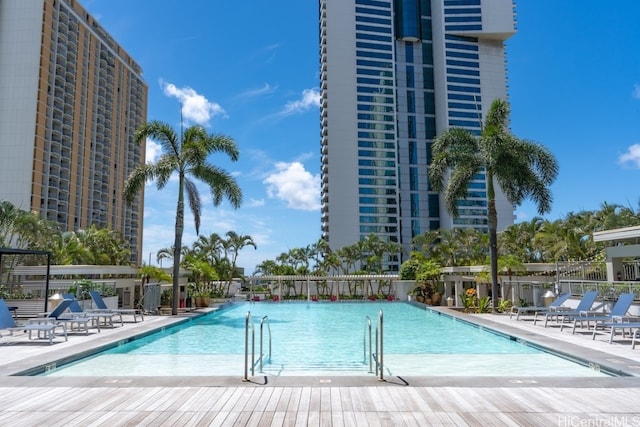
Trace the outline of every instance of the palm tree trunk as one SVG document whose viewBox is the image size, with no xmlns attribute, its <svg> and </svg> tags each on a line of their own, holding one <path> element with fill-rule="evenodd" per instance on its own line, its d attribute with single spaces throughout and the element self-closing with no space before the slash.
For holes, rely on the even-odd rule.
<svg viewBox="0 0 640 427">
<path fill-rule="evenodd" d="M 184 188 L 183 183 L 184 177 L 182 174 L 179 180 L 178 195 L 178 199 L 176 212 L 175 233 L 173 264 L 173 290 L 172 315 L 178 315 L 179 296 L 179 282 L 180 262 L 184 224 Z"/>
<path fill-rule="evenodd" d="M 497 212 L 495 204 L 495 191 L 493 183 L 493 173 L 489 170 L 487 170 L 487 188 L 488 210 L 489 246 L 490 258 L 491 288 L 491 301 L 493 312 L 497 313 L 498 281 L 498 256 L 497 233 Z"/>
</svg>

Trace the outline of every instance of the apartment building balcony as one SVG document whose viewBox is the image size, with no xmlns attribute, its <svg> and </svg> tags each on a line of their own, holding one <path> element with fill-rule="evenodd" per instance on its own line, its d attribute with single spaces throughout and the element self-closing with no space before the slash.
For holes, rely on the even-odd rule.
<svg viewBox="0 0 640 427">
<path fill-rule="evenodd" d="M 63 137 L 72 137 L 72 129 L 70 125 L 65 123 L 63 126 Z"/>
</svg>

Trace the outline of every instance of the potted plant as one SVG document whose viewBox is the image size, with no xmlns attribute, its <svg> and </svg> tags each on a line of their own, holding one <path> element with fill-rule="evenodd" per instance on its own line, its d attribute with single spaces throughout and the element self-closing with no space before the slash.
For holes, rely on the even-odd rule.
<svg viewBox="0 0 640 427">
<path fill-rule="evenodd" d="M 435 304 L 433 297 L 437 296 L 437 304 L 439 304 L 441 299 L 440 294 L 436 292 L 436 286 L 435 286 L 440 275 L 440 265 L 435 261 L 431 259 L 424 259 L 420 264 L 416 274 L 416 281 L 420 284 L 425 301 L 426 304 Z"/>
<path fill-rule="evenodd" d="M 171 314 L 171 308 L 173 296 L 173 293 L 171 289 L 166 289 L 161 292 L 160 301 L 161 306 L 160 309 L 160 313 L 163 314 L 167 314 L 167 315 Z"/>
<path fill-rule="evenodd" d="M 415 297 L 416 301 L 431 304 L 440 304 L 441 300 L 441 295 L 437 290 L 436 286 L 440 273 L 441 266 L 435 261 L 426 257 L 423 253 L 415 251 L 411 253 L 409 260 L 405 261 L 400 268 L 400 279 L 405 280 L 415 279 L 416 285 L 409 293 L 410 297 Z"/>
</svg>

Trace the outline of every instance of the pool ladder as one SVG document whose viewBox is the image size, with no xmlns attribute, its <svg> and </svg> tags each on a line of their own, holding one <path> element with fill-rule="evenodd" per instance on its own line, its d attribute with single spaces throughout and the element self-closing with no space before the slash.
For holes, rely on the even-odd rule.
<svg viewBox="0 0 640 427">
<path fill-rule="evenodd" d="M 367 343 L 368 345 L 369 373 L 373 373 L 372 366 L 374 362 L 376 367 L 375 374 L 379 376 L 379 380 L 384 380 L 383 373 L 383 361 L 384 357 L 383 342 L 383 313 L 380 309 L 378 316 L 378 320 L 375 331 L 375 353 L 372 352 L 372 322 L 369 316 L 365 316 L 365 328 L 363 336 L 363 350 L 364 360 L 367 361 Z"/>
<path fill-rule="evenodd" d="M 244 374 L 243 381 L 249 381 L 248 375 L 249 371 L 249 329 L 251 329 L 251 375 L 255 375 L 255 326 L 253 320 L 252 320 L 250 311 L 248 311 L 245 320 L 245 351 Z M 260 349 L 259 347 L 260 354 L 259 358 L 260 368 L 259 372 L 263 372 L 263 364 L 264 358 L 263 347 L 264 325 L 266 324 L 268 332 L 268 360 L 271 361 L 271 351 L 272 345 L 270 325 L 268 316 L 264 316 L 261 320 L 260 325 Z"/>
</svg>

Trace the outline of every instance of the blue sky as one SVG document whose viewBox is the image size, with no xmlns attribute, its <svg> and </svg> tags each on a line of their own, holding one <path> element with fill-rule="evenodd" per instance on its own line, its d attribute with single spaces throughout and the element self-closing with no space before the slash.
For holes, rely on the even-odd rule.
<svg viewBox="0 0 640 427">
<path fill-rule="evenodd" d="M 204 124 L 209 131 L 233 136 L 240 149 L 240 161 L 231 164 L 223 155 L 210 160 L 234 174 L 244 193 L 243 207 L 235 211 L 226 203 L 216 207 L 204 202 L 201 234 L 235 232 L 252 236 L 259 249 L 247 248 L 240 253 L 239 264 L 250 274 L 258 263 L 291 249 L 314 243 L 320 236 L 320 183 L 318 83 L 318 5 L 316 0 L 282 0 L 278 2 L 239 2 L 228 0 L 190 0 L 177 7 L 175 1 L 87 0 L 81 2 L 142 67 L 149 88 L 148 120 L 162 120 L 180 128 L 180 102 L 186 122 Z M 544 217 L 553 220 L 572 212 L 597 209 L 605 202 L 640 208 L 640 59 L 635 44 L 640 38 L 640 1 L 618 0 L 615 9 L 600 1 L 562 2 L 555 0 L 518 1 L 517 8 L 518 33 L 507 42 L 509 93 L 512 110 L 512 129 L 515 135 L 542 143 L 556 155 L 560 165 L 560 175 L 552 187 L 554 199 L 553 210 Z M 146 188 L 143 261 L 155 263 L 155 252 L 172 244 L 176 197 L 176 187 L 169 185 L 160 193 L 152 185 Z M 529 220 L 537 214 L 535 206 L 527 201 L 515 211 L 519 220 Z M 196 239 L 192 215 L 186 213 L 184 241 L 188 245 Z M 157 156 L 156 145 L 148 143 L 147 158 Z"/>
</svg>

